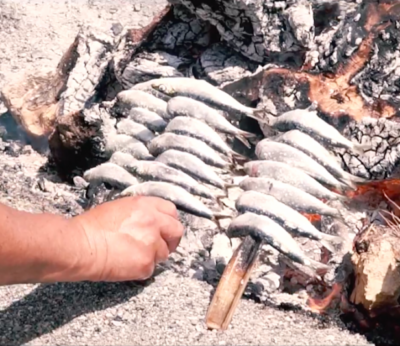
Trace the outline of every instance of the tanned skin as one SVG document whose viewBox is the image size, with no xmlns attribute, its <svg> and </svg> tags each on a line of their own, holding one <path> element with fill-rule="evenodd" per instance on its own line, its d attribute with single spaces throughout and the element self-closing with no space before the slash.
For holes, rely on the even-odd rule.
<svg viewBox="0 0 400 346">
<path fill-rule="evenodd" d="M 0 285 L 31 283 L 73 282 L 84 281 L 115 281 L 144 280 L 152 275 L 156 264 L 166 260 L 171 252 L 175 251 L 183 234 L 183 227 L 178 218 L 178 214 L 175 205 L 160 198 L 148 197 L 127 197 L 102 204 L 73 218 L 68 218 L 50 213 L 36 214 L 16 210 L 0 203 Z"/>
</svg>

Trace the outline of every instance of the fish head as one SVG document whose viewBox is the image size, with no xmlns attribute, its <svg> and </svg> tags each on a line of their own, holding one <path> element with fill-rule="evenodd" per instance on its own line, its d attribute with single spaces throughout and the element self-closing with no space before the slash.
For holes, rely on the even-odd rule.
<svg viewBox="0 0 400 346">
<path fill-rule="evenodd" d="M 168 85 L 164 82 L 161 80 L 159 81 L 154 81 L 151 85 L 153 89 L 161 93 L 170 97 L 178 96 L 176 91 L 173 87 Z"/>
<path fill-rule="evenodd" d="M 246 162 L 243 167 L 246 174 L 250 177 L 257 177 L 259 173 L 258 170 L 258 166 L 257 161 L 248 161 L 250 162 Z"/>
</svg>

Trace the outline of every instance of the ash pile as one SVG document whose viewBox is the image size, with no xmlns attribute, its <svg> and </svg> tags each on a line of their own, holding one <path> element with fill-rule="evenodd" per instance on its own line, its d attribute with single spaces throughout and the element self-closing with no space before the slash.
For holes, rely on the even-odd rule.
<svg viewBox="0 0 400 346">
<path fill-rule="evenodd" d="M 36 144 L 48 138 L 51 156 L 61 176 L 81 187 L 92 205 L 129 195 L 153 195 L 173 201 L 180 211 L 187 231 L 179 249 L 163 267 L 216 285 L 225 266 L 243 237 L 248 235 L 263 241 L 263 250 L 245 295 L 277 305 L 290 304 L 306 309 L 306 298 L 322 293 L 333 284 L 345 284 L 351 274 L 348 261 L 357 233 L 373 223 L 384 225 L 386 221 L 379 211 L 392 209 L 382 196 L 395 190 L 387 180 L 396 177 L 399 157 L 398 148 L 399 126 L 395 119 L 399 111 L 399 5 L 392 1 L 218 1 L 214 3 L 180 0 L 174 1 L 147 26 L 141 29 L 113 26 L 109 32 L 99 33 L 87 28 L 82 29 L 54 72 L 25 76 L 4 88 L 1 95 L 5 105 Z"/>
</svg>

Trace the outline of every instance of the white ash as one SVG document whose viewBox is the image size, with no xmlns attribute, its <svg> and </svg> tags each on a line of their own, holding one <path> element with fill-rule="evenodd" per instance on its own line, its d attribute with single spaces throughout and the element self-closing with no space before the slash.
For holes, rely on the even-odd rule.
<svg viewBox="0 0 400 346">
<path fill-rule="evenodd" d="M 115 49 L 117 40 L 113 37 L 109 36 L 102 32 L 96 31 L 89 27 L 81 29 L 77 38 L 77 44 L 75 50 L 78 58 L 72 70 L 69 75 L 65 90 L 61 96 L 61 105 L 60 116 L 68 113 L 80 110 L 92 99 L 96 92 L 96 88 L 103 77 L 107 67 L 112 58 L 112 51 Z M 89 45 L 86 44 L 89 40 Z"/>
<path fill-rule="evenodd" d="M 183 74 L 177 69 L 182 65 L 188 62 L 178 57 L 161 51 L 150 53 L 146 52 L 138 53 L 126 67 L 121 78 L 122 84 L 125 89 L 128 89 L 138 83 L 144 82 L 149 80 L 164 77 L 183 77 Z"/>
<path fill-rule="evenodd" d="M 249 76 L 257 69 L 257 65 L 240 55 L 223 44 L 217 43 L 205 50 L 200 57 L 199 62 L 199 67 L 206 80 L 221 87 L 226 83 L 238 80 L 244 77 Z"/>
<path fill-rule="evenodd" d="M 342 160 L 344 167 L 352 174 L 370 179 L 377 180 L 387 178 L 394 174 L 400 158 L 400 153 L 399 149 L 400 143 L 398 139 L 400 130 L 400 124 L 383 118 L 381 119 L 363 118 L 360 123 L 351 122 L 344 132 L 345 135 L 361 143 L 372 144 L 372 150 L 368 151 L 361 156 L 353 154 L 347 151 L 341 150 L 336 150 Z"/>
</svg>

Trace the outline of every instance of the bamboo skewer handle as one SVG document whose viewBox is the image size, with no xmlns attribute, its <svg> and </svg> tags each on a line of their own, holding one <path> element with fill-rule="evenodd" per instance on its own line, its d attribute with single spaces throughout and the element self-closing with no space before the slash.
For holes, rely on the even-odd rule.
<svg viewBox="0 0 400 346">
<path fill-rule="evenodd" d="M 218 329 L 227 330 L 242 295 L 250 277 L 252 271 L 257 261 L 259 250 L 261 245 L 261 241 L 255 240 L 251 237 L 247 236 L 236 250 L 225 269 L 209 307 L 206 317 L 206 323 L 208 328 L 213 329 Z"/>
</svg>

